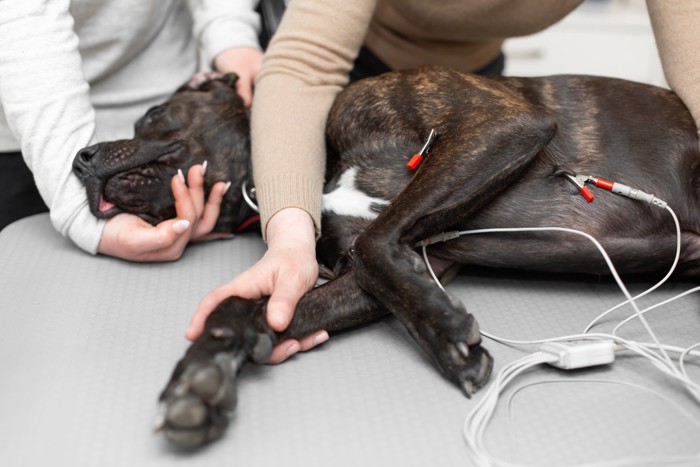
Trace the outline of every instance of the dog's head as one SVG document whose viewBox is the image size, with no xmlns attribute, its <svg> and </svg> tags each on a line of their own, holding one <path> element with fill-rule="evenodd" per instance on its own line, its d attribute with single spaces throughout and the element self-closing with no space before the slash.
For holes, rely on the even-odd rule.
<svg viewBox="0 0 700 467">
<path fill-rule="evenodd" d="M 194 80 L 178 89 L 166 102 L 150 109 L 135 123 L 135 135 L 133 139 L 100 143 L 80 150 L 74 159 L 73 170 L 85 186 L 91 212 L 98 218 L 108 218 L 123 212 L 134 214 L 153 224 L 175 217 L 176 213 L 170 183 L 179 168 L 186 172 L 190 166 L 207 161 L 208 165 L 205 177 L 205 189 L 207 193 L 217 181 L 231 181 L 231 186 L 225 197 L 215 231 L 231 231 L 235 229 L 242 202 L 241 187 L 248 177 L 250 153 L 249 123 L 245 107 L 235 90 L 236 74 L 228 74 L 198 82 Z"/>
</svg>

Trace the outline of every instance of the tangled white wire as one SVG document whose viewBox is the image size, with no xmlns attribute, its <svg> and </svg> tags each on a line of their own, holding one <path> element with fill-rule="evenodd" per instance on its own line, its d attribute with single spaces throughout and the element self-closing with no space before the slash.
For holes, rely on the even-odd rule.
<svg viewBox="0 0 700 467">
<path fill-rule="evenodd" d="M 630 351 L 651 361 L 655 367 L 685 387 L 692 397 L 700 404 L 700 385 L 689 377 L 684 364 L 687 355 L 700 356 L 700 352 L 693 349 L 700 347 L 700 342 L 685 349 L 661 344 L 645 318 L 644 314 L 700 289 L 697 287 L 643 310 L 639 309 L 635 301 L 657 289 L 670 278 L 679 261 L 681 244 L 680 227 L 677 217 L 670 207 L 664 206 L 674 221 L 677 238 L 675 259 L 668 273 L 656 284 L 633 298 L 622 281 L 606 251 L 596 239 L 587 233 L 572 229 L 558 227 L 500 228 L 453 232 L 446 232 L 421 243 L 423 257 L 432 278 L 443 289 L 429 262 L 426 245 L 440 241 L 446 241 L 466 235 L 497 233 L 536 232 L 564 232 L 582 236 L 591 241 L 601 254 L 618 286 L 625 296 L 626 300 L 596 317 L 580 334 L 530 341 L 521 341 L 501 338 L 482 331 L 482 336 L 506 344 L 521 345 L 542 344 L 554 342 L 613 341 L 617 349 Z M 553 364 L 559 359 L 551 353 L 539 351 L 504 366 L 479 402 L 464 422 L 463 435 L 468 447 L 469 456 L 479 467 L 522 467 L 516 464 L 493 457 L 487 451 L 483 442 L 484 434 L 497 405 L 499 396 L 506 386 L 516 377 L 532 367 L 545 363 Z M 591 467 L 639 466 L 646 465 L 700 465 L 700 453 L 696 456 L 658 459 L 625 459 L 611 462 L 586 464 Z M 617 309 L 628 304 L 633 308 L 634 313 L 617 325 L 611 334 L 589 332 L 601 319 Z M 634 318 L 639 319 L 652 339 L 652 343 L 641 343 L 625 339 L 616 335 L 619 328 Z M 679 353 L 677 366 L 669 356 L 668 352 Z"/>
</svg>

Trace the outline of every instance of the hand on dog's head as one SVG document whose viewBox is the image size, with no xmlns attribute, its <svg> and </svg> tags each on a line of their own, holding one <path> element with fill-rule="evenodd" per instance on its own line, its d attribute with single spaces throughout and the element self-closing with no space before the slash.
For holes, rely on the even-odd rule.
<svg viewBox="0 0 700 467">
<path fill-rule="evenodd" d="M 247 177 L 250 150 L 248 117 L 242 100 L 234 91 L 238 76 L 232 73 L 224 75 L 212 74 L 198 75 L 180 88 L 165 102 L 148 110 L 135 124 L 135 136 L 131 139 L 100 143 L 80 150 L 74 159 L 73 170 L 85 187 L 91 212 L 98 218 L 109 218 L 123 212 L 134 214 L 153 224 L 175 217 L 175 205 L 169 182 L 180 168 L 185 172 L 192 165 L 208 162 L 205 184 L 206 192 L 218 181 L 230 181 L 232 186 L 227 193 L 215 231 L 232 231 L 232 223 L 240 201 L 240 187 Z"/>
</svg>

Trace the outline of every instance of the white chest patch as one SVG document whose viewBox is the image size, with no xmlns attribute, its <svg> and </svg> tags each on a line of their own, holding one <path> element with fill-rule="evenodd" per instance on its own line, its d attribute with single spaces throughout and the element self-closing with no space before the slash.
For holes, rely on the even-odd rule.
<svg viewBox="0 0 700 467">
<path fill-rule="evenodd" d="M 371 209 L 372 204 L 388 205 L 389 201 L 383 199 L 371 197 L 357 189 L 355 182 L 357 172 L 357 168 L 353 167 L 342 174 L 335 189 L 329 193 L 323 195 L 322 204 L 322 208 L 323 212 L 346 216 L 357 217 L 374 220 L 379 214 Z"/>
</svg>

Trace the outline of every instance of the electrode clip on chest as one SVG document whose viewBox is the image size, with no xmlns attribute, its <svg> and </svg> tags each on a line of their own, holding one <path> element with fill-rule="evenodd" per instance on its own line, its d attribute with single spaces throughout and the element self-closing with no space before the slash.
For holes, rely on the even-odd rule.
<svg viewBox="0 0 700 467">
<path fill-rule="evenodd" d="M 665 209 L 667 205 L 667 203 L 653 195 L 638 189 L 630 187 L 626 185 L 591 176 L 564 174 L 579 190 L 579 192 L 589 203 L 593 201 L 595 197 L 591 191 L 585 184 L 590 183 L 598 187 L 612 192 L 619 195 L 644 202 Z"/>
</svg>

